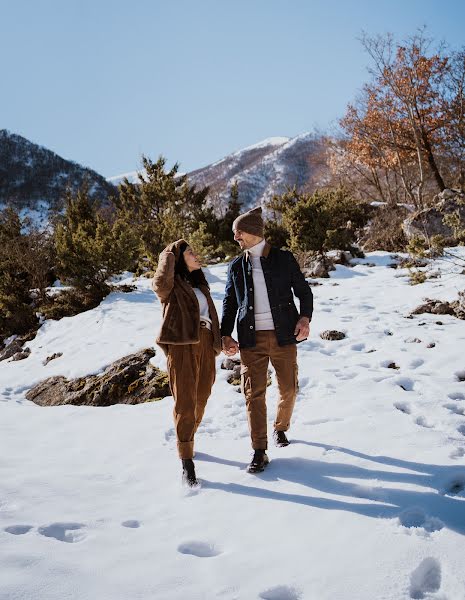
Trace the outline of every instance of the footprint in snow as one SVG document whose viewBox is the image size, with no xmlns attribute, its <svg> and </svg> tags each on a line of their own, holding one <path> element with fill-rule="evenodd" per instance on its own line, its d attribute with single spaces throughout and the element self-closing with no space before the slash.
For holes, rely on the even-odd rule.
<svg viewBox="0 0 465 600">
<path fill-rule="evenodd" d="M 136 529 L 134 528 L 139 528 L 141 524 L 138 520 L 126 520 L 121 523 L 121 525 L 127 528 L 131 528 Z"/>
<path fill-rule="evenodd" d="M 260 593 L 259 598 L 263 600 L 300 600 L 302 597 L 300 591 L 293 587 L 282 585 L 278 586 L 274 587 Z"/>
<path fill-rule="evenodd" d="M 403 511 L 399 514 L 398 521 L 401 526 L 410 529 L 414 528 L 417 529 L 422 529 L 428 532 L 440 531 L 444 527 L 444 523 L 440 519 L 433 517 L 428 517 L 422 508 L 416 507 L 412 507 Z"/>
<path fill-rule="evenodd" d="M 457 459 L 461 458 L 465 456 L 465 447 L 457 447 L 450 453 L 449 457 L 452 459 Z"/>
<path fill-rule="evenodd" d="M 27 533 L 31 530 L 33 529 L 33 527 L 29 525 L 24 525 L 18 524 L 20 525 L 13 525 L 5 527 L 4 530 L 6 532 L 15 535 L 23 535 Z"/>
<path fill-rule="evenodd" d="M 415 423 L 420 426 L 425 428 L 430 429 L 434 428 L 434 425 L 430 424 L 424 416 L 420 416 L 415 419 Z"/>
<path fill-rule="evenodd" d="M 169 442 L 175 438 L 175 432 L 174 428 L 171 428 L 167 430 L 164 435 L 166 443 L 167 442 Z"/>
<path fill-rule="evenodd" d="M 465 407 L 462 407 L 456 404 L 451 403 L 447 403 L 442 406 L 447 409 L 453 413 L 461 416 L 465 416 Z"/>
<path fill-rule="evenodd" d="M 438 560 L 431 557 L 429 557 L 424 559 L 416 569 L 410 574 L 410 598 L 416 600 L 421 600 L 428 597 L 430 593 L 435 593 L 440 589 L 441 583 L 441 566 Z"/>
<path fill-rule="evenodd" d="M 454 375 L 457 381 L 464 382 L 465 382 L 465 370 L 461 370 L 456 372 L 455 371 Z"/>
<path fill-rule="evenodd" d="M 350 347 L 351 350 L 358 351 L 363 351 L 365 348 L 365 344 L 363 343 L 355 343 L 357 344 L 352 344 Z"/>
<path fill-rule="evenodd" d="M 411 414 L 411 409 L 409 404 L 405 402 L 395 402 L 394 405 L 395 408 L 401 412 L 407 414 Z"/>
<path fill-rule="evenodd" d="M 198 557 L 211 557 L 218 556 L 222 552 L 214 544 L 206 542 L 196 541 L 189 541 L 183 543 L 179 545 L 177 549 L 179 553 L 183 554 L 192 555 Z"/>
<path fill-rule="evenodd" d="M 81 541 L 86 537 L 84 524 L 72 522 L 57 522 L 46 526 L 39 527 L 38 532 L 45 537 L 50 537 L 62 542 L 73 543 Z"/>
<path fill-rule="evenodd" d="M 457 430 L 461 435 L 465 436 L 465 425 L 460 425 L 457 429 Z"/>
<path fill-rule="evenodd" d="M 456 495 L 462 492 L 465 488 L 465 473 L 461 472 L 451 477 L 445 484 L 443 490 L 443 494 L 448 495 Z"/>
<path fill-rule="evenodd" d="M 422 359 L 419 358 L 412 360 L 409 365 L 409 367 L 413 369 L 418 368 L 418 367 L 423 365 L 425 361 Z"/>
<path fill-rule="evenodd" d="M 393 380 L 394 383 L 406 391 L 413 391 L 415 383 L 412 379 L 405 377 L 398 377 Z"/>
<path fill-rule="evenodd" d="M 452 400 L 465 400 L 465 394 L 464 394 L 460 392 L 452 392 L 448 394 L 448 398 Z"/>
</svg>

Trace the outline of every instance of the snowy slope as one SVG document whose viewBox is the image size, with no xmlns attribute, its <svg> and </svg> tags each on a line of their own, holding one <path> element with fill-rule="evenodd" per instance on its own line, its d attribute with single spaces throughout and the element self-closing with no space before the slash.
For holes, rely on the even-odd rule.
<svg viewBox="0 0 465 600">
<path fill-rule="evenodd" d="M 390 254 L 375 252 L 353 269 L 342 267 L 315 289 L 315 312 L 310 340 L 299 345 L 299 394 L 287 449 L 269 448 L 271 462 L 266 473 L 256 476 L 245 473 L 250 451 L 243 397 L 225 381 L 229 373 L 218 368 L 216 384 L 196 440 L 196 467 L 203 486 L 196 493 L 182 490 L 172 420 L 172 399 L 137 406 L 40 408 L 24 399 L 25 390 L 43 378 L 57 373 L 71 377 L 100 371 L 113 360 L 152 344 L 160 319 L 160 307 L 147 280 L 137 280 L 137 291 L 130 294 L 114 293 L 93 310 L 71 318 L 47 322 L 30 345 L 32 353 L 25 361 L 0 363 L 0 600 L 205 600 L 400 600 L 414 598 L 457 600 L 465 599 L 465 394 L 465 323 L 449 316 L 419 315 L 412 319 L 404 318 L 425 296 L 452 300 L 465 285 L 465 275 L 441 262 L 444 277 L 413 287 L 407 284 L 407 271 L 388 268 Z M 227 266 L 218 264 L 208 271 L 214 299 L 220 311 Z M 340 341 L 323 341 L 318 334 L 324 329 L 343 329 L 348 337 Z M 270 430 L 277 396 L 275 382 L 268 392 Z M 43 367 L 42 360 L 56 351 L 64 354 Z M 164 355 L 158 350 L 153 363 L 164 367 Z M 386 367 L 395 361 L 399 370 Z"/>
</svg>

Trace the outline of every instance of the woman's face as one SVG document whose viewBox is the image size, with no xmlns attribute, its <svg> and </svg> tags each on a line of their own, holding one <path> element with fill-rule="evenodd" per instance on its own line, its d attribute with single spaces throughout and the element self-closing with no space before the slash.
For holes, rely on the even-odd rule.
<svg viewBox="0 0 465 600">
<path fill-rule="evenodd" d="M 201 268 L 201 264 L 197 256 L 194 252 L 190 246 L 188 246 L 183 253 L 184 260 L 189 271 L 191 272 L 197 270 Z"/>
</svg>

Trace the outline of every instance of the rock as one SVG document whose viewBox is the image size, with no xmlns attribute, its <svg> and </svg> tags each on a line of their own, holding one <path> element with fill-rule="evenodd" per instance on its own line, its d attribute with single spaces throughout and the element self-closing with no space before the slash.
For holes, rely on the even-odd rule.
<svg viewBox="0 0 465 600">
<path fill-rule="evenodd" d="M 433 342 L 431 342 L 427 344 L 427 348 L 434 348 L 436 344 Z"/>
<path fill-rule="evenodd" d="M 346 334 L 342 332 L 335 330 L 326 330 L 322 332 L 321 331 L 320 336 L 321 338 L 327 340 L 341 340 L 345 338 L 346 338 Z"/>
<path fill-rule="evenodd" d="M 17 361 L 27 359 L 31 352 L 30 348 L 26 347 L 21 351 L 16 353 L 11 357 L 11 361 Z"/>
<path fill-rule="evenodd" d="M 406 341 L 404 342 L 409 343 L 421 343 L 421 340 L 418 338 L 414 337 L 410 337 L 404 340 Z"/>
<path fill-rule="evenodd" d="M 46 365 L 51 361 L 62 356 L 62 353 L 60 352 L 56 353 L 55 353 L 49 356 L 44 360 L 42 364 L 45 366 Z"/>
<path fill-rule="evenodd" d="M 221 364 L 221 369 L 229 370 L 233 370 L 235 366 L 239 364 L 240 366 L 240 358 L 238 357 L 226 357 Z"/>
<path fill-rule="evenodd" d="M 394 362 L 392 362 L 387 365 L 387 368 L 399 370 L 401 368 Z"/>
<path fill-rule="evenodd" d="M 465 318 L 465 310 L 463 311 L 464 317 L 458 316 L 462 313 L 460 301 L 456 301 L 451 303 L 434 299 L 425 298 L 424 303 L 415 308 L 410 315 L 422 314 L 427 313 L 439 315 L 451 315 L 456 316 L 459 318 Z"/>
<path fill-rule="evenodd" d="M 25 351 L 29 355 L 31 349 L 25 348 L 23 351 L 23 345 L 28 341 L 32 340 L 36 336 L 36 331 L 32 331 L 20 336 L 16 335 L 9 338 L 9 341 L 1 351 L 0 354 L 0 361 L 5 360 L 12 358 L 15 354 L 19 354 Z M 24 356 L 25 359 L 28 356 Z"/>
<path fill-rule="evenodd" d="M 240 386 L 241 384 L 241 378 L 239 373 L 239 377 L 235 376 L 233 375 L 235 374 L 231 374 L 227 379 L 227 382 L 232 385 L 235 386 Z"/>
<path fill-rule="evenodd" d="M 352 257 L 353 256 L 349 253 L 351 252 L 343 251 L 337 251 L 335 255 L 332 259 L 333 264 L 340 264 L 344 266 L 349 266 L 351 265 L 350 261 Z"/>
<path fill-rule="evenodd" d="M 171 394 L 167 374 L 150 364 L 150 360 L 155 354 L 154 349 L 146 349 L 125 357 L 113 363 L 101 374 L 69 380 L 61 376 L 48 378 L 37 385 L 27 392 L 26 398 L 41 406 L 51 406 L 68 404 L 77 405 L 100 406 L 108 406 L 116 404 L 137 404 L 149 401 L 158 400 Z"/>
<path fill-rule="evenodd" d="M 241 375 L 241 366 L 240 364 L 236 364 L 232 370 L 232 374 L 231 376 L 236 379 L 240 379 Z"/>
<path fill-rule="evenodd" d="M 332 259 L 327 256 L 319 255 L 309 259 L 304 266 L 303 271 L 306 277 L 317 278 L 329 278 L 329 271 L 335 270 L 335 268 Z"/>
<path fill-rule="evenodd" d="M 15 338 L 8 344 L 6 346 L 0 353 L 0 360 L 5 360 L 9 358 L 22 351 L 23 342 L 21 342 L 19 338 Z"/>
<path fill-rule="evenodd" d="M 405 234 L 408 239 L 412 239 L 414 237 L 429 238 L 435 235 L 440 235 L 449 240 L 452 245 L 454 242 L 454 230 L 443 222 L 444 216 L 458 211 L 461 220 L 465 223 L 465 195 L 457 190 L 446 189 L 435 197 L 433 206 L 416 212 L 405 219 L 402 226 Z"/>
<path fill-rule="evenodd" d="M 455 316 L 461 320 L 465 320 L 465 291 L 461 291 L 459 292 L 458 293 L 458 299 L 450 304 L 454 311 Z"/>
</svg>

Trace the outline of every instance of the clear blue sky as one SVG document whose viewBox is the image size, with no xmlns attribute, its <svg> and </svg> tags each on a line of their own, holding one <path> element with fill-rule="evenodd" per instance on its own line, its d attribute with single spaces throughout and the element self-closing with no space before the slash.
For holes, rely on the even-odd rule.
<svg viewBox="0 0 465 600">
<path fill-rule="evenodd" d="M 461 0 L 63 0 L 0 0 L 0 129 L 5 128 L 109 176 L 138 168 L 142 152 L 154 158 L 163 153 L 170 163 L 179 161 L 183 172 L 208 164 L 231 152 L 271 136 L 294 136 L 317 127 L 326 130 L 339 118 L 367 77 L 368 58 L 357 39 L 363 29 L 370 34 L 392 32 L 400 40 L 426 24 L 430 35 L 456 48 L 465 45 L 465 2 Z"/>
</svg>

